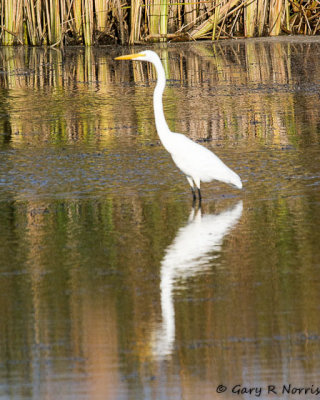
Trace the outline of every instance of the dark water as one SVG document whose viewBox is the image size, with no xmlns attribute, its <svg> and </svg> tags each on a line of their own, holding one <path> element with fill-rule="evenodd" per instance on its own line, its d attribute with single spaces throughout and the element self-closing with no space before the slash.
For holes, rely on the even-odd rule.
<svg viewBox="0 0 320 400">
<path fill-rule="evenodd" d="M 320 378 L 320 40 L 285 39 L 182 45 L 155 48 L 164 61 L 169 82 L 165 94 L 165 112 L 171 129 L 185 133 L 214 151 L 241 176 L 245 187 L 242 192 L 217 182 L 203 185 L 203 210 L 193 210 L 189 186 L 159 142 L 155 130 L 151 103 L 155 76 L 151 67 L 141 63 L 115 62 L 114 57 L 129 50 L 115 48 L 50 50 L 30 48 L 0 49 L 0 399 L 148 399 L 317 398 Z M 217 393 L 219 384 L 226 387 L 225 393 Z M 311 389 L 298 395 L 297 388 Z"/>
</svg>

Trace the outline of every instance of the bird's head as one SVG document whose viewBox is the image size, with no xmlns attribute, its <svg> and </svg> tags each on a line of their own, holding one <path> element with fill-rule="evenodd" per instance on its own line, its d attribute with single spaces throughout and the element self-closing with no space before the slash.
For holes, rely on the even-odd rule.
<svg viewBox="0 0 320 400">
<path fill-rule="evenodd" d="M 138 53 L 131 54 L 118 57 L 115 58 L 115 60 L 132 60 L 143 61 L 154 62 L 158 57 L 158 55 L 154 52 L 150 50 L 146 50 Z"/>
</svg>

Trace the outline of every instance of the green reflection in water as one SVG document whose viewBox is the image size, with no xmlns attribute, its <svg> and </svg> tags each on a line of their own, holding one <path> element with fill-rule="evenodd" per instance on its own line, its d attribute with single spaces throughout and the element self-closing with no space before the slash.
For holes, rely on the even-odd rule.
<svg viewBox="0 0 320 400">
<path fill-rule="evenodd" d="M 272 380 L 284 368 L 286 357 L 294 357 L 309 363 L 309 372 L 298 361 L 292 361 L 291 368 L 298 377 L 311 376 L 318 370 L 319 360 L 313 356 L 319 345 L 319 287 L 317 258 L 319 235 L 312 210 L 302 210 L 310 215 L 301 219 L 301 199 L 263 202 L 257 210 L 256 200 L 247 202 L 238 226 L 221 238 L 222 247 L 214 245 L 203 258 L 200 248 L 194 262 L 186 255 L 186 270 L 174 274 L 171 298 L 174 311 L 175 338 L 168 348 L 162 335 L 159 348 L 154 347 L 155 334 L 165 319 L 161 297 L 161 266 L 178 237 L 177 226 L 188 227 L 186 205 L 171 201 L 161 207 L 158 201 L 131 201 L 109 198 L 105 200 L 51 201 L 1 203 L 1 338 L 2 379 L 13 389 L 12 398 L 34 396 L 34 391 L 55 393 L 54 383 L 62 374 L 66 387 L 61 383 L 63 392 L 75 395 L 77 385 L 89 396 L 106 394 L 110 390 L 116 393 L 123 386 L 130 392 L 141 394 L 146 381 L 169 379 L 172 373 L 175 377 L 182 365 L 188 383 L 200 384 L 194 376 L 195 367 L 201 381 L 209 374 L 214 383 L 223 377 L 228 383 L 240 378 L 244 361 L 251 373 L 258 367 L 258 380 L 263 382 L 266 371 L 272 371 Z M 222 201 L 204 215 L 225 213 L 226 202 Z M 166 372 L 158 370 L 157 360 L 164 355 L 168 360 Z M 194 231 L 194 239 L 202 247 L 206 237 Z M 27 382 L 33 383 L 29 392 L 19 392 Z M 176 258 L 172 268 L 180 268 Z M 220 229 L 220 223 L 212 226 Z M 172 383 L 167 382 L 169 392 Z M 164 277 L 171 273 L 167 270 Z"/>
<path fill-rule="evenodd" d="M 220 184 L 205 185 L 201 228 L 209 218 L 216 221 L 243 201 L 243 210 L 233 227 L 194 260 L 186 255 L 191 246 L 186 243 L 185 262 L 192 267 L 185 271 L 176 260 L 170 272 L 163 272 L 174 249 L 185 248 L 180 236 L 190 228 L 191 199 L 188 186 L 158 142 L 154 126 L 151 102 L 155 74 L 147 65 L 114 63 L 115 49 L 66 49 L 65 54 L 55 50 L 29 49 L 0 49 L 0 333 L 0 395 L 4 398 L 91 398 L 178 398 L 182 392 L 186 398 L 216 397 L 215 384 L 224 383 L 229 387 L 241 381 L 261 385 L 304 382 L 311 385 L 319 381 L 319 219 L 320 215 L 319 168 L 320 85 L 319 42 L 257 41 L 218 44 L 179 45 L 157 49 L 165 60 L 169 86 L 165 95 L 166 114 L 171 128 L 201 140 L 241 175 L 245 188 L 242 194 Z M 192 233 L 202 246 L 201 229 Z M 171 275 L 171 284 L 162 284 Z"/>
</svg>

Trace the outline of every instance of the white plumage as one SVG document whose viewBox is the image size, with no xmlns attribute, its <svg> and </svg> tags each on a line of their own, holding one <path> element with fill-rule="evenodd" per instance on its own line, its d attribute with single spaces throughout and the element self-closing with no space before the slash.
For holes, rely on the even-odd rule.
<svg viewBox="0 0 320 400">
<path fill-rule="evenodd" d="M 157 83 L 154 92 L 153 98 L 154 112 L 156 127 L 161 142 L 165 148 L 171 155 L 173 160 L 177 166 L 186 176 L 191 187 L 194 199 L 196 198 L 195 189 L 198 188 L 199 202 L 201 199 L 200 182 L 209 182 L 213 180 L 221 181 L 235 186 L 241 190 L 242 184 L 240 177 L 228 167 L 212 152 L 203 146 L 193 141 L 180 133 L 171 132 L 166 122 L 163 110 L 162 97 L 166 82 L 165 73 L 159 56 L 153 51 L 147 50 L 139 53 L 123 56 L 115 58 L 118 60 L 126 60 L 126 59 L 151 62 L 155 67 L 157 74 Z"/>
</svg>

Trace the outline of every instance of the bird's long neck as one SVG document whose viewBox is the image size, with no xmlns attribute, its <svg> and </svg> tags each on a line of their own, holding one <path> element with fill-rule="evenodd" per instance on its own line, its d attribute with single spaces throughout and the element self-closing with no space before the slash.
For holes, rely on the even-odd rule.
<svg viewBox="0 0 320 400">
<path fill-rule="evenodd" d="M 166 148 L 166 140 L 167 136 L 171 133 L 166 121 L 164 114 L 162 98 L 166 83 L 165 71 L 164 70 L 160 58 L 153 62 L 157 73 L 157 83 L 154 92 L 153 97 L 153 101 L 155 121 L 157 132 L 162 143 Z"/>
</svg>

